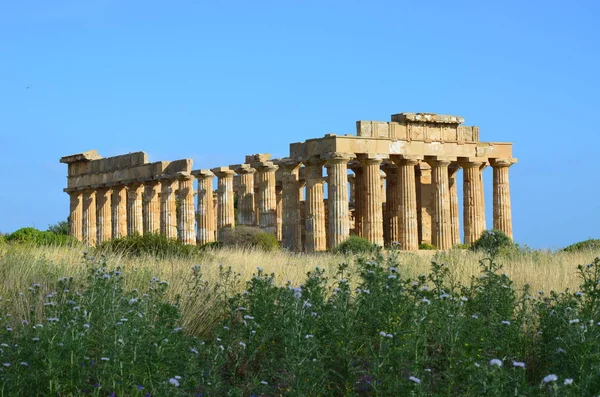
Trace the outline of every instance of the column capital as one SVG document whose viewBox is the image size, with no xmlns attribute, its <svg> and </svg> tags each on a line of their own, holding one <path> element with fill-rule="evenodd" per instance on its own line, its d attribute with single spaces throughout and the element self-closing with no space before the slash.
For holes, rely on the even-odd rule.
<svg viewBox="0 0 600 397">
<path fill-rule="evenodd" d="M 463 168 L 480 168 L 486 165 L 488 160 L 487 158 L 475 157 L 466 157 L 462 158 L 458 158 L 458 164 Z"/>
<path fill-rule="evenodd" d="M 490 165 L 494 168 L 500 168 L 509 167 L 514 164 L 518 162 L 516 158 L 496 158 L 494 159 L 489 159 Z"/>
<path fill-rule="evenodd" d="M 408 166 L 415 166 L 419 164 L 423 159 L 423 156 L 409 155 L 392 155 L 394 156 L 390 156 L 390 158 L 395 164 L 399 166 L 403 165 Z"/>
<path fill-rule="evenodd" d="M 157 186 L 160 182 L 160 180 L 156 179 L 152 179 L 144 181 L 144 185 L 147 186 L 152 187 Z"/>
<path fill-rule="evenodd" d="M 274 164 L 280 167 L 281 170 L 290 171 L 294 172 L 293 171 L 297 169 L 301 164 L 300 160 L 294 158 L 286 157 L 287 158 L 283 158 L 276 160 L 273 161 Z"/>
<path fill-rule="evenodd" d="M 191 172 L 191 176 L 192 175 L 198 179 L 201 180 L 215 177 L 215 174 L 210 170 L 206 169 L 202 169 L 200 170 L 195 170 Z"/>
<path fill-rule="evenodd" d="M 325 161 L 326 166 L 334 164 L 348 163 L 351 160 L 356 158 L 356 155 L 354 153 L 340 152 L 329 152 L 321 155 L 321 159 Z"/>
<path fill-rule="evenodd" d="M 368 153 L 370 154 L 360 154 L 357 156 L 360 163 L 364 165 L 371 164 L 381 164 L 384 160 L 389 158 L 389 155 L 385 154 L 374 154 Z"/>
<path fill-rule="evenodd" d="M 215 167 L 217 168 L 212 168 L 211 171 L 219 178 L 220 178 L 232 176 L 236 173 L 229 167 Z"/>
<path fill-rule="evenodd" d="M 263 162 L 255 162 L 251 164 L 251 166 L 260 172 L 267 172 L 267 173 L 271 172 L 275 172 L 280 168 L 272 162 L 270 161 L 267 161 Z"/>
<path fill-rule="evenodd" d="M 456 158 L 452 158 L 443 156 L 426 156 L 425 158 L 425 162 L 429 164 L 432 168 L 435 167 L 448 167 L 451 163 L 451 162 L 456 160 Z"/>
<path fill-rule="evenodd" d="M 256 171 L 255 167 L 254 169 L 250 164 L 237 164 L 235 165 L 231 165 L 229 168 L 233 169 L 236 174 L 240 175 L 245 174 L 254 174 Z"/>
<path fill-rule="evenodd" d="M 194 178 L 194 176 L 189 173 L 185 172 L 179 172 L 176 174 L 177 180 L 182 181 L 193 180 Z"/>
</svg>

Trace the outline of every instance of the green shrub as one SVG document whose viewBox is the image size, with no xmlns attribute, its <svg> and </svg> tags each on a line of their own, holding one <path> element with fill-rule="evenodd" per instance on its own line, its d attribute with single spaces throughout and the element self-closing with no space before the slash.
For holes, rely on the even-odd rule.
<svg viewBox="0 0 600 397">
<path fill-rule="evenodd" d="M 562 249 L 562 251 L 569 252 L 574 252 L 588 250 L 600 250 L 600 239 L 587 239 L 589 240 L 582 241 L 568 246 Z"/>
<path fill-rule="evenodd" d="M 222 247 L 222 243 L 218 242 L 219 241 L 215 241 L 213 242 L 209 242 L 202 245 L 197 248 L 201 251 L 212 250 L 218 249 Z"/>
<path fill-rule="evenodd" d="M 336 246 L 333 250 L 334 253 L 343 254 L 352 254 L 371 253 L 377 251 L 378 248 L 377 245 L 364 238 L 356 236 L 350 236 L 348 239 Z"/>
<path fill-rule="evenodd" d="M 453 248 L 458 249 L 470 249 L 471 245 L 469 244 L 464 244 L 460 243 L 462 244 L 455 244 L 453 247 Z"/>
<path fill-rule="evenodd" d="M 427 243 L 422 243 L 420 244 L 419 245 L 419 250 L 436 250 L 436 247 L 431 244 Z"/>
<path fill-rule="evenodd" d="M 78 244 L 76 239 L 67 235 L 58 234 L 48 231 L 41 231 L 31 227 L 24 228 L 21 228 L 5 237 L 6 241 L 10 243 L 25 244 L 31 244 L 49 246 L 61 246 Z"/>
<path fill-rule="evenodd" d="M 239 226 L 234 228 L 227 228 L 221 231 L 221 243 L 223 247 L 251 248 L 255 248 L 267 251 L 271 251 L 279 249 L 279 243 L 274 235 L 264 231 L 257 227 L 243 226 Z"/>
<path fill-rule="evenodd" d="M 472 244 L 471 250 L 476 251 L 483 251 L 488 255 L 493 258 L 503 249 L 509 249 L 514 246 L 511 239 L 503 232 L 495 229 L 490 229 L 492 230 L 487 230 L 482 233 L 481 237 Z"/>
<path fill-rule="evenodd" d="M 70 234 L 70 230 L 69 223 L 66 221 L 61 221 L 53 225 L 49 225 L 47 231 L 55 234 L 64 235 L 68 235 Z"/>
<path fill-rule="evenodd" d="M 97 251 L 106 251 L 125 254 L 126 255 L 137 256 L 145 254 L 157 257 L 180 256 L 189 256 L 197 254 L 199 251 L 198 247 L 191 245 L 185 245 L 175 239 L 171 239 L 158 233 L 146 233 L 143 235 L 136 234 L 115 239 L 104 242 L 97 247 Z"/>
</svg>

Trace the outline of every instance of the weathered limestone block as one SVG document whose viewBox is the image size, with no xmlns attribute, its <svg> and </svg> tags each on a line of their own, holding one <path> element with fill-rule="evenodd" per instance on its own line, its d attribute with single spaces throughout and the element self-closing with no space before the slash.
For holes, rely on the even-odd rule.
<svg viewBox="0 0 600 397">
<path fill-rule="evenodd" d="M 485 160 L 462 161 L 460 164 L 463 169 L 463 194 L 464 240 L 465 244 L 472 244 L 479 238 L 485 229 L 485 209 L 483 199 L 483 189 L 481 172 L 482 168 L 485 164 Z"/>
<path fill-rule="evenodd" d="M 147 232 L 154 233 L 160 232 L 160 182 L 157 180 L 152 180 L 144 183 L 143 210 L 143 228 L 145 234 Z"/>
<path fill-rule="evenodd" d="M 398 168 L 397 173 L 397 180 L 396 184 L 398 205 L 397 216 L 398 220 L 399 236 L 398 241 L 402 250 L 413 251 L 418 250 L 419 242 L 418 212 L 417 203 L 417 193 L 415 177 L 415 168 L 419 163 L 419 158 L 399 157 L 394 156 L 392 158 Z"/>
<path fill-rule="evenodd" d="M 213 202 L 213 192 L 212 187 L 213 185 L 214 173 L 209 170 L 198 170 L 192 172 L 198 181 L 197 213 L 198 233 L 198 245 L 202 245 L 211 242 L 216 241 L 216 213 Z"/>
<path fill-rule="evenodd" d="M 243 164 L 234 166 L 234 171 L 240 176 L 240 182 L 238 192 L 238 224 L 250 226 L 255 225 L 255 207 L 254 184 L 254 176 L 257 171 L 248 164 Z"/>
<path fill-rule="evenodd" d="M 70 201 L 70 206 L 69 227 L 71 236 L 75 237 L 77 240 L 82 241 L 83 239 L 82 225 L 83 219 L 82 221 L 83 212 L 82 195 L 82 191 L 69 191 Z"/>
<path fill-rule="evenodd" d="M 114 239 L 127 236 L 127 190 L 125 186 L 121 185 L 114 185 L 112 188 L 112 207 L 111 205 L 112 213 L 112 238 Z"/>
<path fill-rule="evenodd" d="M 225 228 L 235 228 L 234 209 L 234 202 L 233 181 L 234 171 L 227 167 L 219 167 L 211 170 L 217 176 L 218 180 L 217 199 L 218 203 L 217 212 L 217 233 L 219 241 L 222 241 L 222 234 Z"/>
<path fill-rule="evenodd" d="M 305 252 L 314 252 L 326 250 L 326 232 L 324 200 L 324 188 L 322 171 L 323 163 L 320 159 L 311 159 L 305 162 L 306 197 L 305 206 Z"/>
<path fill-rule="evenodd" d="M 432 167 L 433 208 L 433 245 L 442 250 L 446 250 L 452 248 L 452 233 L 450 207 L 450 200 L 448 174 L 448 167 L 452 161 L 438 158 L 437 158 L 435 159 L 427 159 L 428 164 Z"/>
<path fill-rule="evenodd" d="M 378 246 L 383 246 L 383 227 L 382 198 L 382 188 L 380 168 L 382 161 L 387 156 L 377 155 L 366 155 L 359 158 L 363 168 L 362 195 L 363 212 L 362 229 L 362 236 Z"/>
<path fill-rule="evenodd" d="M 104 187 L 102 188 L 98 188 L 96 192 L 97 212 L 97 243 L 100 244 L 111 239 L 112 235 L 112 222 L 111 201 L 112 191 L 108 188 Z"/>
<path fill-rule="evenodd" d="M 194 177 L 189 174 L 181 172 L 183 173 L 178 173 L 177 177 L 179 184 L 178 194 L 179 214 L 178 225 L 179 235 L 179 239 L 183 244 L 190 245 L 196 245 L 196 236 L 194 204 L 194 191 L 193 187 Z"/>
<path fill-rule="evenodd" d="M 328 248 L 332 249 L 344 241 L 349 237 L 349 214 L 347 176 L 347 163 L 356 156 L 351 153 L 332 152 L 322 156 L 327 169 L 328 179 L 328 195 L 329 219 Z M 380 193 L 379 176 L 379 172 L 376 177 L 375 189 Z M 363 225 L 363 233 L 365 228 Z"/>
<path fill-rule="evenodd" d="M 161 217 L 160 220 L 160 226 L 161 234 L 170 239 L 177 239 L 178 235 L 177 228 L 176 201 L 176 193 L 177 181 L 173 175 L 163 175 L 160 180 L 161 185 L 160 204 Z"/>
<path fill-rule="evenodd" d="M 128 235 L 132 235 L 136 234 L 143 235 L 143 217 L 142 204 L 143 184 L 138 182 L 133 182 L 127 186 L 127 209 L 128 231 Z"/>
<path fill-rule="evenodd" d="M 518 161 L 512 157 L 506 159 L 496 159 L 492 160 L 491 164 L 493 168 L 493 191 L 494 195 L 493 204 L 493 221 L 494 229 L 502 231 L 509 237 L 513 239 L 511 204 L 509 178 L 509 167 Z"/>
<path fill-rule="evenodd" d="M 82 237 L 83 243 L 92 246 L 96 246 L 97 231 L 96 208 L 96 191 L 93 189 L 87 189 L 83 191 L 82 202 L 83 200 L 82 221 Z"/>
</svg>

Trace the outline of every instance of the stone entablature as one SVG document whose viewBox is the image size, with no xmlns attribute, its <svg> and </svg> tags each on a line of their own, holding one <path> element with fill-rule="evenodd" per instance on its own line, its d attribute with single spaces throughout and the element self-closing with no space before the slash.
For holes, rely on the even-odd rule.
<svg viewBox="0 0 600 397">
<path fill-rule="evenodd" d="M 246 156 L 244 163 L 192 171 L 192 159 L 149 163 L 144 151 L 106 158 L 93 151 L 62 157 L 60 161 L 69 165 L 67 193 L 71 196 L 70 213 L 71 234 L 90 245 L 132 233 L 159 232 L 188 244 L 202 244 L 219 240 L 222 230 L 240 225 L 256 225 L 277 236 L 283 247 L 295 251 L 315 252 L 333 248 L 352 234 L 362 236 L 379 245 L 398 243 L 403 250 L 417 250 L 419 243 L 430 243 L 441 249 L 447 249 L 460 242 L 457 173 L 462 170 L 464 243 L 473 243 L 486 228 L 482 170 L 488 166 L 493 167 L 493 226 L 512 237 L 512 224 L 508 169 L 514 162 L 511 143 L 479 142 L 479 127 L 461 126 L 462 117 L 427 113 L 402 113 L 392 115 L 392 122 L 357 121 L 357 136 L 327 134 L 323 137 L 291 144 L 289 157 L 274 160 L 266 153 Z"/>
</svg>

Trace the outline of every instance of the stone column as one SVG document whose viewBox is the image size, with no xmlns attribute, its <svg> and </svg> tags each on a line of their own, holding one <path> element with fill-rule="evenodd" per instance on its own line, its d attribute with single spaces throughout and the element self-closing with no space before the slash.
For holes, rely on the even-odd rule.
<svg viewBox="0 0 600 397">
<path fill-rule="evenodd" d="M 378 155 L 367 155 L 359 159 L 363 167 L 363 173 L 362 188 L 363 194 L 362 203 L 363 207 L 362 236 L 378 246 L 384 246 L 383 235 L 382 191 L 382 181 L 380 169 L 384 156 Z"/>
<path fill-rule="evenodd" d="M 485 229 L 485 212 L 483 200 L 483 190 L 481 173 L 482 165 L 486 163 L 484 159 L 479 161 L 465 161 L 460 163 L 463 169 L 463 206 L 464 240 L 465 244 L 472 244 L 479 238 Z"/>
<path fill-rule="evenodd" d="M 112 236 L 112 223 L 111 200 L 112 191 L 108 188 L 104 187 L 98 189 L 96 193 L 97 211 L 97 244 L 110 240 Z"/>
<path fill-rule="evenodd" d="M 397 215 L 399 232 L 398 233 L 399 237 L 400 249 L 410 251 L 414 251 L 418 250 L 419 244 L 418 221 L 417 194 L 415 175 L 415 168 L 419 163 L 419 159 L 406 157 L 402 158 L 394 158 L 394 162 L 398 165 L 396 188 L 398 191 L 398 211 Z"/>
<path fill-rule="evenodd" d="M 349 214 L 347 176 L 347 164 L 356 155 L 349 153 L 332 152 L 321 156 L 325 160 L 328 176 L 328 201 L 329 219 L 328 248 L 332 249 L 344 241 L 349 237 Z M 374 184 L 380 193 L 380 183 L 379 173 L 377 173 L 377 183 Z M 367 229 L 363 225 L 363 231 Z M 381 206 L 381 202 L 377 205 Z"/>
<path fill-rule="evenodd" d="M 138 234 L 143 235 L 143 227 L 142 204 L 143 184 L 139 182 L 133 182 L 127 186 L 127 203 L 128 235 Z"/>
<path fill-rule="evenodd" d="M 255 208 L 254 185 L 254 177 L 256 170 L 247 164 L 242 164 L 236 167 L 235 171 L 240 177 L 240 184 L 238 192 L 238 217 L 237 221 L 239 225 L 251 226 L 255 224 Z"/>
<path fill-rule="evenodd" d="M 112 238 L 114 239 L 127 236 L 127 190 L 125 186 L 121 185 L 116 185 L 112 187 Z"/>
<path fill-rule="evenodd" d="M 449 174 L 450 200 L 450 205 L 452 233 L 452 242 L 453 246 L 461 243 L 460 235 L 459 214 L 459 207 L 456 176 L 460 168 L 457 162 L 452 162 L 448 169 Z"/>
<path fill-rule="evenodd" d="M 305 207 L 305 252 L 314 252 L 326 250 L 326 233 L 324 199 L 324 189 L 322 171 L 323 162 L 320 160 L 312 159 L 305 163 L 306 196 Z"/>
<path fill-rule="evenodd" d="M 257 170 L 256 177 L 256 183 L 258 191 L 257 198 L 257 205 L 259 213 L 259 226 L 269 233 L 276 234 L 276 208 L 277 204 L 276 199 L 276 180 L 275 175 L 278 167 L 271 162 L 258 162 L 251 165 Z"/>
<path fill-rule="evenodd" d="M 354 207 L 355 205 L 356 190 L 355 187 L 355 176 L 354 174 L 350 174 L 348 175 L 349 193 L 349 201 L 350 207 Z M 351 169 L 350 165 L 347 167 Z"/>
<path fill-rule="evenodd" d="M 92 246 L 96 245 L 97 234 L 96 205 L 96 191 L 92 189 L 87 189 L 83 191 L 82 200 L 83 203 L 82 208 L 82 239 L 83 243 Z"/>
<path fill-rule="evenodd" d="M 208 170 L 200 170 L 191 172 L 198 181 L 197 213 L 198 231 L 198 245 L 202 245 L 216 240 L 216 216 L 213 203 L 213 183 L 214 173 Z"/>
<path fill-rule="evenodd" d="M 511 204 L 509 180 L 509 167 L 516 162 L 516 159 L 495 159 L 491 161 L 493 169 L 493 228 L 502 231 L 509 237 L 513 239 L 512 223 Z"/>
<path fill-rule="evenodd" d="M 400 243 L 400 217 L 399 208 L 398 169 L 397 165 L 393 164 L 384 164 L 384 171 L 386 174 L 386 204 L 384 214 L 384 243 L 388 246 L 394 243 Z"/>
<path fill-rule="evenodd" d="M 302 250 L 301 241 L 301 226 L 300 222 L 299 197 L 300 190 L 299 185 L 299 173 L 300 163 L 291 159 L 284 159 L 279 162 L 280 169 L 282 174 L 282 247 L 298 252 Z"/>
<path fill-rule="evenodd" d="M 433 241 L 432 231 L 433 227 L 432 223 L 433 207 L 432 197 L 433 199 L 431 168 L 426 162 L 421 162 L 415 170 L 416 174 L 417 196 L 418 219 L 419 231 L 419 242 L 431 244 Z"/>
<path fill-rule="evenodd" d="M 83 241 L 82 222 L 83 211 L 82 200 L 82 191 L 70 191 L 68 192 L 70 199 L 70 206 L 69 225 L 70 235 L 80 241 Z"/>
<path fill-rule="evenodd" d="M 194 177 L 189 174 L 181 172 L 178 175 L 179 186 L 178 193 L 179 217 L 178 222 L 179 238 L 182 243 L 188 245 L 196 245 L 196 230 L 195 223 L 194 200 L 194 191 L 193 187 Z"/>
<path fill-rule="evenodd" d="M 426 161 L 432 168 L 433 209 L 433 218 L 432 222 L 433 228 L 433 244 L 437 249 L 442 250 L 450 249 L 452 246 L 452 233 L 450 209 L 450 199 L 448 175 L 448 167 L 451 161 L 439 158 Z"/>
<path fill-rule="evenodd" d="M 219 241 L 222 239 L 222 234 L 225 228 L 235 228 L 234 209 L 234 202 L 233 181 L 234 171 L 227 167 L 219 167 L 211 170 L 217 176 L 218 180 L 217 199 L 218 203 L 217 212 L 217 233 Z"/>
<path fill-rule="evenodd" d="M 363 212 L 363 168 L 359 161 L 352 161 L 348 163 L 348 167 L 353 171 L 354 175 L 354 188 L 355 192 L 354 201 L 354 234 L 358 236 L 363 236 L 362 232 Z"/>
<path fill-rule="evenodd" d="M 283 223 L 283 189 L 281 185 L 276 185 L 276 190 L 275 188 L 276 196 L 276 238 L 280 243 L 283 239 L 283 229 L 282 231 Z"/>
<path fill-rule="evenodd" d="M 163 176 L 161 180 L 160 211 L 161 211 L 160 224 L 160 230 L 163 235 L 170 239 L 177 239 L 177 227 L 176 204 L 175 192 L 177 184 L 177 180 L 172 176 Z"/>
<path fill-rule="evenodd" d="M 160 201 L 159 194 L 160 188 L 159 181 L 153 180 L 145 183 L 144 189 L 143 206 L 143 227 L 144 233 L 158 233 L 160 230 Z"/>
</svg>

